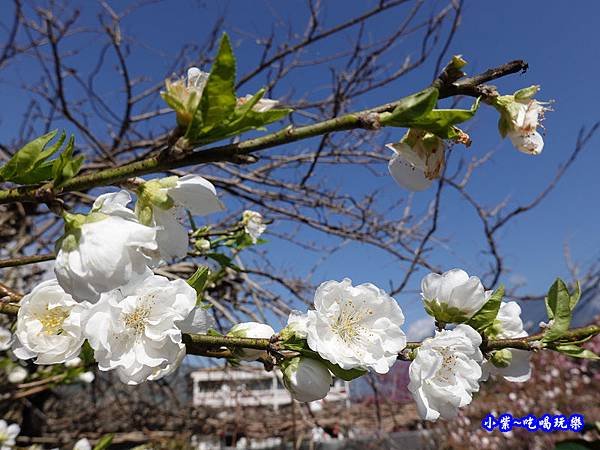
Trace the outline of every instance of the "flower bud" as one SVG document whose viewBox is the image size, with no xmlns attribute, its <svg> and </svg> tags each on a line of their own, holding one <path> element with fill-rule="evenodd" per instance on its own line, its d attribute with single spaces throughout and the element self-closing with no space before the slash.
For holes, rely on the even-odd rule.
<svg viewBox="0 0 600 450">
<path fill-rule="evenodd" d="M 17 384 L 22 383 L 26 379 L 28 375 L 28 371 L 23 366 L 17 365 L 9 369 L 7 378 L 10 383 Z"/>
<path fill-rule="evenodd" d="M 4 351 L 9 349 L 11 347 L 12 343 L 12 334 L 7 328 L 0 326 L 0 351 Z"/>
<path fill-rule="evenodd" d="M 302 402 L 309 402 L 318 400 L 324 398 L 329 391 L 332 381 L 332 377 L 328 369 L 321 363 L 313 359 L 305 357 L 298 357 L 286 362 L 283 368 L 283 384 L 295 400 Z"/>
<path fill-rule="evenodd" d="M 87 371 L 78 375 L 78 380 L 84 383 L 90 384 L 94 381 L 95 377 L 94 373 L 91 371 Z"/>
<path fill-rule="evenodd" d="M 427 313 L 434 317 L 437 321 L 445 323 L 460 323 L 465 322 L 481 309 L 491 295 L 492 291 L 486 291 L 478 278 L 474 276 L 470 277 L 465 271 L 458 269 L 453 269 L 440 275 L 432 273 L 424 277 L 421 283 L 422 295 Z"/>
<path fill-rule="evenodd" d="M 289 315 L 286 327 L 280 332 L 280 336 L 285 340 L 295 337 L 301 339 L 306 339 L 308 332 L 307 328 L 308 320 L 308 315 L 296 310 L 292 310 Z"/>
<path fill-rule="evenodd" d="M 161 91 L 161 95 L 164 100 L 176 113 L 176 119 L 179 126 L 186 127 L 191 121 L 200 103 L 201 97 L 209 75 L 208 73 L 202 71 L 196 67 L 191 67 L 187 73 L 187 77 L 182 77 L 175 80 L 165 79 L 165 91 Z"/>
<path fill-rule="evenodd" d="M 255 322 L 246 322 L 244 323 L 236 324 L 227 334 L 227 336 L 247 338 L 259 338 L 270 339 L 275 333 L 274 329 L 268 325 Z M 243 360 L 249 361 L 253 361 L 259 358 L 264 352 L 265 350 L 241 348 L 236 351 L 236 356 Z"/>
<path fill-rule="evenodd" d="M 508 349 L 502 349 L 494 352 L 490 360 L 495 367 L 502 368 L 506 368 L 510 366 L 512 359 L 512 352 Z"/>
</svg>

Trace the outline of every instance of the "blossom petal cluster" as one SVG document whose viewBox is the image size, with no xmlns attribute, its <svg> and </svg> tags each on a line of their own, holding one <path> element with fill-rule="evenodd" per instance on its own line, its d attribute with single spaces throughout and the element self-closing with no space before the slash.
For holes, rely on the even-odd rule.
<svg viewBox="0 0 600 450">
<path fill-rule="evenodd" d="M 270 339 L 275 333 L 274 329 L 269 325 L 256 322 L 243 322 L 233 326 L 227 335 L 232 337 L 253 338 Z M 237 349 L 236 356 L 243 360 L 249 361 L 253 361 L 262 356 L 265 352 L 262 350 L 257 349 L 243 348 L 244 349 Z"/>
<path fill-rule="evenodd" d="M 436 420 L 440 418 L 451 418 L 456 416 L 458 408 L 471 403 L 473 393 L 479 391 L 479 382 L 482 372 L 480 364 L 483 358 L 480 348 L 482 338 L 473 328 L 464 324 L 459 324 L 452 330 L 437 331 L 434 337 L 425 339 L 418 349 L 415 359 L 411 363 L 409 370 L 410 381 L 408 388 L 416 402 L 418 411 L 421 417 L 426 420 Z"/>
<path fill-rule="evenodd" d="M 244 225 L 244 230 L 251 239 L 254 244 L 256 244 L 261 235 L 265 232 L 267 227 L 261 214 L 255 211 L 247 210 L 243 212 L 242 218 L 242 222 Z"/>
<path fill-rule="evenodd" d="M 519 90 L 512 95 L 500 96 L 495 99 L 493 104 L 500 113 L 499 129 L 502 136 L 508 136 L 515 148 L 524 153 L 532 155 L 537 155 L 542 152 L 544 145 L 543 136 L 536 130 L 540 126 L 545 113 L 549 109 L 546 102 L 540 102 L 532 97 L 540 90 L 539 86 L 535 85 Z"/>
<path fill-rule="evenodd" d="M 185 320 L 192 312 L 196 303 L 196 291 L 183 280 L 170 281 L 164 277 L 151 274 L 140 283 L 103 294 L 99 302 L 91 307 L 85 329 L 85 334 L 94 351 L 94 356 L 101 371 L 115 370 L 122 382 L 129 384 L 137 384 L 156 377 L 160 373 L 163 377 L 177 368 L 177 361 L 186 353 L 181 331 L 176 324 Z"/>
<path fill-rule="evenodd" d="M 19 425 L 13 423 L 9 425 L 5 420 L 0 420 L 0 450 L 11 450 L 15 447 L 16 443 L 16 439 L 19 434 L 21 430 Z"/>
<path fill-rule="evenodd" d="M 202 216 L 224 210 L 223 205 L 219 199 L 215 188 L 209 181 L 198 175 L 186 175 L 182 177 L 170 177 L 147 181 L 138 188 L 138 199 L 135 209 L 140 222 L 156 229 L 156 241 L 158 245 L 158 251 L 162 260 L 170 260 L 176 258 L 182 258 L 187 255 L 189 240 L 187 231 L 182 223 L 186 215 L 185 210 L 189 211 L 192 215 L 198 215 Z"/>
<path fill-rule="evenodd" d="M 463 269 L 452 269 L 442 274 L 432 273 L 425 276 L 421 283 L 421 293 L 426 311 L 437 320 L 443 323 L 458 323 L 465 322 L 481 309 L 491 295 L 493 291 L 486 291 L 478 277 L 468 275 Z"/>
<path fill-rule="evenodd" d="M 293 310 L 289 316 L 287 326 L 280 334 L 284 339 L 299 340 L 306 343 L 306 347 L 317 354 L 320 359 L 301 358 L 284 367 L 284 383 L 293 397 L 300 401 L 312 401 L 325 397 L 331 383 L 331 375 L 326 364 L 339 367 L 343 371 L 365 371 L 370 370 L 383 374 L 388 372 L 406 345 L 406 337 L 401 328 L 404 322 L 404 316 L 401 309 L 395 300 L 375 285 L 368 283 L 353 286 L 351 280 L 346 278 L 341 281 L 326 281 L 317 288 L 314 298 L 314 309 L 304 314 Z"/>
<path fill-rule="evenodd" d="M 390 174 L 399 185 L 411 191 L 420 191 L 428 189 L 431 185 L 434 179 L 439 178 L 445 162 L 445 149 L 443 140 L 432 133 L 416 129 L 410 129 L 400 142 L 385 145 L 394 152 L 388 166 Z"/>
<path fill-rule="evenodd" d="M 102 293 L 124 285 L 144 274 L 152 259 L 149 253 L 157 250 L 156 229 L 139 223 L 136 214 L 126 207 L 131 201 L 131 196 L 126 190 L 115 193 L 103 194 L 96 199 L 90 213 L 86 216 L 82 215 L 66 215 L 65 234 L 59 243 L 54 269 L 57 278 L 62 288 L 77 300 L 95 302 Z"/>
<path fill-rule="evenodd" d="M 182 333 L 206 333 L 214 324 L 207 310 L 196 306 L 197 292 L 183 280 L 171 280 L 154 274 L 151 268 L 167 257 L 174 257 L 187 253 L 187 232 L 176 219 L 179 210 L 184 208 L 197 215 L 218 211 L 223 208 L 211 183 L 198 175 L 148 181 L 148 191 L 138 190 L 138 202 L 143 204 L 134 211 L 127 207 L 133 198 L 126 190 L 103 194 L 97 198 L 88 214 L 65 214 L 65 233 L 58 243 L 54 270 L 56 278 L 41 283 L 21 299 L 14 339 L 9 332 L 1 334 L 3 347 L 11 342 L 14 355 L 22 359 L 33 359 L 38 364 L 80 364 L 78 357 L 85 339 L 91 346 L 100 371 L 114 370 L 124 383 L 135 384 L 164 377 L 176 370 L 185 355 Z M 80 374 L 80 381 L 91 382 L 95 377 L 91 371 Z"/>
<path fill-rule="evenodd" d="M 315 294 L 314 303 L 315 309 L 307 312 L 307 345 L 323 358 L 345 369 L 371 369 L 381 374 L 387 373 L 396 360 L 398 354 L 406 345 L 406 335 L 400 328 L 404 322 L 404 316 L 397 302 L 378 287 L 369 283 L 353 286 L 351 280 L 346 278 L 340 282 L 330 281 L 321 284 Z"/>
<path fill-rule="evenodd" d="M 82 328 L 87 316 L 88 305 L 76 302 L 69 294 L 65 293 L 55 278 L 41 283 L 21 299 L 17 320 L 17 324 L 13 346 L 13 352 L 18 358 L 25 359 L 35 358 L 36 364 L 53 364 L 62 363 L 78 355 L 84 340 Z"/>
</svg>

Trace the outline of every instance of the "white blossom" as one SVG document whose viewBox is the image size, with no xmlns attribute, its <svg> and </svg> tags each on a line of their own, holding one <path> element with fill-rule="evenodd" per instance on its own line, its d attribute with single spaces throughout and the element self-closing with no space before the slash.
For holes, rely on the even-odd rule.
<svg viewBox="0 0 600 450">
<path fill-rule="evenodd" d="M 217 195 L 215 187 L 207 180 L 200 176 L 191 174 L 180 177 L 170 177 L 152 180 L 144 183 L 138 190 L 139 198 L 136 204 L 136 212 L 141 222 L 157 229 L 156 238 L 160 255 L 165 261 L 175 258 L 182 258 L 187 255 L 189 238 L 187 230 L 182 223 L 184 219 L 186 208 L 192 215 L 205 215 L 223 210 L 224 208 Z"/>
<path fill-rule="evenodd" d="M 60 287 L 56 279 L 52 279 L 41 283 L 21 299 L 20 306 L 17 316 L 17 323 L 13 348 L 14 354 L 21 359 L 28 359 L 36 357 L 36 364 L 55 364 L 64 362 L 77 355 L 83 343 L 84 339 L 82 327 L 88 313 L 88 305 L 78 303 Z"/>
<path fill-rule="evenodd" d="M 422 297 L 424 301 L 426 311 L 439 321 L 447 323 L 457 323 L 466 321 L 481 309 L 491 295 L 493 291 L 486 291 L 478 277 L 470 276 L 462 269 L 452 269 L 442 274 L 430 273 L 423 278 L 421 283 Z"/>
<path fill-rule="evenodd" d="M 87 438 L 82 438 L 76 442 L 73 448 L 73 450 L 91 450 L 92 448 L 91 444 Z"/>
<path fill-rule="evenodd" d="M 9 425 L 7 423 L 5 420 L 0 420 L 0 450 L 12 450 L 16 443 L 16 439 L 20 432 L 20 426 L 14 423 Z"/>
<path fill-rule="evenodd" d="M 19 365 L 13 365 L 8 371 L 7 377 L 9 382 L 14 384 L 18 384 L 23 382 L 27 378 L 28 374 L 27 369 Z"/>
<path fill-rule="evenodd" d="M 126 191 L 115 193 L 103 194 L 97 198 L 89 215 L 70 215 L 66 216 L 66 233 L 59 243 L 59 248 L 54 269 L 58 280 L 64 290 L 78 300 L 96 301 L 100 294 L 123 286 L 143 274 L 151 260 L 147 253 L 157 250 L 155 229 L 139 223 L 134 212 L 125 207 L 132 199 Z"/>
<path fill-rule="evenodd" d="M 259 213 L 255 211 L 249 210 L 243 211 L 243 217 L 242 221 L 244 225 L 244 230 L 250 237 L 253 243 L 256 243 L 257 241 L 267 228 L 266 224 L 264 224 L 263 216 Z"/>
<path fill-rule="evenodd" d="M 0 326 L 0 351 L 5 351 L 9 349 L 11 347 L 12 343 L 12 334 L 9 329 L 6 328 L 2 326 Z"/>
<path fill-rule="evenodd" d="M 257 103 L 253 105 L 252 110 L 262 113 L 271 110 L 279 104 L 279 101 L 271 99 L 265 98 L 261 98 Z M 237 99 L 237 105 L 240 106 L 244 104 L 253 98 L 253 95 L 249 94 L 247 96 L 241 97 Z"/>
<path fill-rule="evenodd" d="M 229 336 L 247 338 L 259 338 L 268 339 L 272 337 L 275 333 L 274 329 L 269 325 L 256 322 L 245 322 L 234 325 L 227 334 Z M 256 349 L 241 348 L 236 352 L 236 356 L 243 360 L 250 361 L 254 361 L 264 354 L 264 350 Z"/>
<path fill-rule="evenodd" d="M 515 148 L 524 153 L 532 155 L 537 155 L 541 153 L 543 149 L 544 145 L 543 137 L 536 131 L 528 134 L 524 134 L 520 132 L 510 131 L 509 130 L 508 135 L 510 140 Z"/>
<path fill-rule="evenodd" d="M 161 92 L 161 95 L 168 105 L 175 110 L 177 123 L 181 126 L 186 126 L 191 122 L 193 115 L 199 106 L 204 89 L 210 73 L 201 71 L 198 67 L 190 67 L 187 72 L 187 76 L 173 80 L 167 79 L 165 83 L 166 90 Z"/>
<path fill-rule="evenodd" d="M 436 331 L 435 337 L 424 340 L 418 349 L 415 359 L 411 362 L 409 370 L 410 381 L 408 388 L 416 402 L 418 411 L 421 417 L 426 420 L 436 420 L 440 418 L 451 418 L 456 416 L 458 408 L 469 404 L 472 399 L 472 393 L 479 390 L 478 380 L 482 377 L 480 363 L 483 357 L 479 348 L 482 342 L 481 337 L 473 328 L 464 324 L 459 324 L 452 330 Z"/>
<path fill-rule="evenodd" d="M 165 277 L 149 274 L 146 278 L 135 284 L 131 284 L 125 289 L 120 289 L 104 293 L 99 302 L 92 307 L 84 331 L 93 350 L 99 369 L 103 371 L 115 370 L 122 382 L 129 384 L 138 384 L 149 379 L 158 379 L 157 374 L 166 374 L 165 369 L 174 370 L 185 349 L 178 323 L 187 318 L 194 308 L 196 301 L 196 291 L 183 280 L 170 281 Z"/>
<path fill-rule="evenodd" d="M 433 180 L 439 177 L 443 168 L 445 158 L 444 153 L 444 143 L 439 137 L 421 130 L 412 129 L 397 143 L 388 144 L 385 146 L 395 152 L 388 165 L 389 172 L 399 185 L 411 191 L 421 191 L 430 187 Z"/>
<path fill-rule="evenodd" d="M 532 86 L 516 92 L 514 95 L 499 96 L 494 101 L 494 106 L 499 110 L 501 115 L 499 127 L 502 135 L 508 135 L 513 145 L 521 152 L 532 155 L 537 155 L 542 152 L 544 144 L 543 138 L 537 130 L 540 125 L 546 111 L 548 111 L 547 103 L 538 101 L 532 97 L 539 91 L 539 86 Z"/>
<path fill-rule="evenodd" d="M 329 391 L 332 381 L 332 376 L 328 369 L 321 363 L 313 359 L 305 357 L 293 358 L 293 359 L 285 364 L 283 371 L 283 384 L 295 400 L 302 402 L 312 402 L 324 398 Z"/>
<path fill-rule="evenodd" d="M 531 363 L 530 365 L 531 352 L 525 350 L 513 349 L 503 349 L 494 353 L 491 359 L 483 362 L 482 367 L 482 380 L 486 380 L 490 374 L 497 374 L 503 376 L 506 380 L 514 382 L 523 382 L 528 380 L 531 376 Z M 521 308 L 515 301 L 509 302 L 502 302 L 496 319 L 491 329 L 487 331 L 488 337 L 492 339 L 508 339 L 524 337 L 529 335 L 524 329 L 521 317 Z"/>
<path fill-rule="evenodd" d="M 372 369 L 379 373 L 387 373 L 396 360 L 398 352 L 406 346 L 406 336 L 400 328 L 404 322 L 404 315 L 395 300 L 373 284 L 367 283 L 353 287 L 350 279 L 345 278 L 342 282 L 330 281 L 321 284 L 315 294 L 314 302 L 315 310 L 308 310 L 307 331 L 307 343 L 312 350 L 318 352 L 321 357 L 345 369 Z"/>
</svg>

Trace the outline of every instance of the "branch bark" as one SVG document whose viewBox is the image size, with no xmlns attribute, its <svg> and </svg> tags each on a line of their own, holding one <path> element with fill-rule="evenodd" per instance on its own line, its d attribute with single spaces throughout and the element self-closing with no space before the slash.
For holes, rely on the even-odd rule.
<svg viewBox="0 0 600 450">
<path fill-rule="evenodd" d="M 0 191 L 0 204 L 15 202 L 50 202 L 59 194 L 66 192 L 84 190 L 99 186 L 103 186 L 121 182 L 133 177 L 170 170 L 183 167 L 212 162 L 230 162 L 237 163 L 248 162 L 246 156 L 254 152 L 334 132 L 355 129 L 378 129 L 380 125 L 380 114 L 392 111 L 403 99 L 394 102 L 383 104 L 376 107 L 348 114 L 313 124 L 299 127 L 288 126 L 267 135 L 233 144 L 229 144 L 191 152 L 181 158 L 165 157 L 160 154 L 121 166 L 78 176 L 67 181 L 60 190 L 55 190 L 51 182 L 38 187 L 24 186 Z M 496 67 L 476 76 L 452 83 L 445 83 L 441 77 L 434 81 L 440 90 L 440 99 L 456 95 L 475 96 L 495 95 L 495 89 L 482 85 L 482 83 L 523 70 L 528 66 L 525 62 L 518 60 Z"/>
</svg>

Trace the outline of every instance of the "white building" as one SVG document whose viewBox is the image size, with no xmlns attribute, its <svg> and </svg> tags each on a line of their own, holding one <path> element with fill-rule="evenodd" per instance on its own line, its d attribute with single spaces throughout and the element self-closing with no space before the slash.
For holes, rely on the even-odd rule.
<svg viewBox="0 0 600 450">
<path fill-rule="evenodd" d="M 278 369 L 268 372 L 261 367 L 246 366 L 234 368 L 228 367 L 208 368 L 196 370 L 190 374 L 193 382 L 193 406 L 199 406 L 221 408 L 241 406 L 271 406 L 276 410 L 282 405 L 289 405 L 292 401 L 290 394 L 284 387 L 281 380 L 282 375 Z M 328 402 L 337 402 L 344 401 L 349 407 L 349 382 L 338 379 L 334 379 L 333 385 L 328 395 L 323 401 Z M 317 408 L 317 402 L 313 402 Z"/>
</svg>

